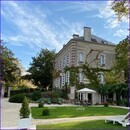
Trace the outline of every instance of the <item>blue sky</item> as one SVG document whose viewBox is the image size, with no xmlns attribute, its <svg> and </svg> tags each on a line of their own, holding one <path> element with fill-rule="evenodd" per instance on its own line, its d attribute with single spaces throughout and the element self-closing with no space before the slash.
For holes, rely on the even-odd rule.
<svg viewBox="0 0 130 130">
<path fill-rule="evenodd" d="M 115 14 L 110 8 L 110 1 L 100 1 L 102 2 L 90 1 L 83 2 L 79 1 L 77 2 L 71 1 L 65 2 L 51 1 L 47 2 L 39 1 L 5 1 L 7 2 L 2 1 L 1 10 L 1 35 L 2 39 L 6 42 L 6 46 L 14 52 L 16 57 L 20 59 L 22 64 L 26 69 L 29 67 L 29 63 L 32 61 L 32 57 L 36 56 L 37 53 L 43 48 L 47 48 L 51 50 L 55 49 L 57 53 L 62 48 L 63 44 L 65 44 L 71 39 L 73 34 L 79 34 L 81 37 L 83 34 L 83 26 L 87 26 L 92 28 L 92 33 L 96 35 L 112 42 L 116 44 L 123 39 L 128 35 L 128 20 L 124 17 L 120 23 L 116 18 Z"/>
</svg>

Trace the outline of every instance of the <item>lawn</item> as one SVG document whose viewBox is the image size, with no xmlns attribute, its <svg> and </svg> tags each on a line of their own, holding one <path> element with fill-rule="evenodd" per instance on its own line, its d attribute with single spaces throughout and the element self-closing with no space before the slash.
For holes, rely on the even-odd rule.
<svg viewBox="0 0 130 130">
<path fill-rule="evenodd" d="M 129 129 L 127 127 L 125 128 L 121 126 L 123 125 L 117 124 L 113 125 L 112 123 L 105 123 L 104 120 L 97 120 L 93 121 L 82 121 L 76 122 L 62 123 L 58 124 L 42 125 L 37 125 L 37 130 L 40 129 L 46 130 L 49 129 L 56 129 L 54 130 L 59 129 L 59 130 L 64 129 L 68 129 L 66 130 L 71 129 L 75 130 L 74 129 L 82 130 L 80 129 L 87 130 L 95 130 L 93 129 L 98 130 L 105 130 L 103 129 L 108 130 L 125 130 Z"/>
<path fill-rule="evenodd" d="M 113 115 L 120 115 L 124 114 L 123 115 L 128 113 L 128 111 L 129 110 L 120 108 L 106 107 L 82 107 L 78 106 L 80 107 L 48 107 L 49 111 L 50 111 L 50 115 L 46 116 L 42 116 L 42 111 L 47 107 L 42 108 L 34 107 L 31 108 L 32 116 L 33 118 L 38 119 L 44 119 L 59 118 L 66 118 L 77 117 L 92 116 L 98 116 Z"/>
</svg>

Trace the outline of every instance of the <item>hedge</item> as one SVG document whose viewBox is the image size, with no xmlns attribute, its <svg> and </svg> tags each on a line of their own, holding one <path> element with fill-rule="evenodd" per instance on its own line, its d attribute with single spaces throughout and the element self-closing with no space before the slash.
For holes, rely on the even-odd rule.
<svg viewBox="0 0 130 130">
<path fill-rule="evenodd" d="M 10 97 L 11 97 L 18 94 L 27 93 L 31 93 L 35 91 L 35 89 L 31 88 L 23 88 L 25 89 L 12 90 L 10 90 Z"/>
<path fill-rule="evenodd" d="M 9 102 L 18 103 L 22 103 L 26 95 L 27 98 L 28 96 L 28 94 L 24 94 L 26 93 L 22 94 L 18 94 L 13 96 L 9 98 Z"/>
</svg>

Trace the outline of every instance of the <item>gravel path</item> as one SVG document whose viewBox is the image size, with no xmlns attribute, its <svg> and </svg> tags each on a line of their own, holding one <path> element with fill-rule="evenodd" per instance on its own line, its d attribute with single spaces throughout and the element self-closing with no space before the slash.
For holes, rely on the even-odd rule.
<svg viewBox="0 0 130 130">
<path fill-rule="evenodd" d="M 2 98 L 1 101 L 2 104 L 1 109 L 2 109 L 1 112 L 2 117 L 1 120 L 2 128 L 17 128 L 18 126 L 19 112 L 21 105 L 21 103 L 10 103 L 8 102 L 8 98 Z M 67 122 L 80 121 L 97 120 L 105 119 L 105 118 L 109 116 L 92 116 L 90 117 L 82 117 L 70 118 L 66 118 L 50 119 L 33 119 L 32 117 L 31 121 L 31 125 L 32 127 L 30 128 L 35 128 L 37 124 L 50 124 L 63 123 Z M 59 105 L 55 105 L 51 104 L 53 105 L 44 105 L 47 106 L 51 107 L 58 106 L 73 106 L 75 105 L 67 104 Z M 33 106 L 37 106 L 37 104 L 31 103 L 30 102 L 30 107 Z M 123 107 L 124 108 L 128 109 L 129 108 Z"/>
<path fill-rule="evenodd" d="M 107 118 L 109 116 L 92 116 L 90 117 L 81 117 L 69 118 L 65 118 L 51 119 L 44 119 L 46 120 L 42 119 L 41 120 L 39 119 L 32 119 L 33 124 L 35 124 L 36 126 L 36 124 L 40 125 L 45 124 L 56 124 L 60 123 L 73 122 L 82 121 L 97 120 L 103 120 Z M 111 117 L 110 115 L 109 117 Z"/>
</svg>

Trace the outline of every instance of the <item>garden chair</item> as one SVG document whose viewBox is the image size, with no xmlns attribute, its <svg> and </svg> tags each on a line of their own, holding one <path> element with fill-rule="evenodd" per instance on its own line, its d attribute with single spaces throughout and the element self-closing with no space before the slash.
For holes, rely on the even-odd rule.
<svg viewBox="0 0 130 130">
<path fill-rule="evenodd" d="M 105 119 L 105 123 L 109 122 L 113 122 L 113 124 L 117 123 L 122 124 L 123 127 L 127 127 L 125 126 L 130 125 L 130 112 L 128 112 L 127 115 L 123 115 L 115 116 Z"/>
</svg>

